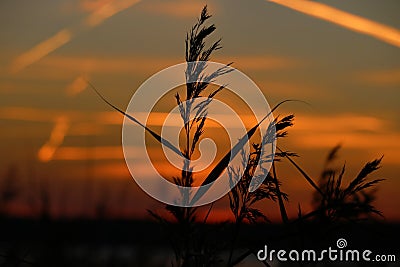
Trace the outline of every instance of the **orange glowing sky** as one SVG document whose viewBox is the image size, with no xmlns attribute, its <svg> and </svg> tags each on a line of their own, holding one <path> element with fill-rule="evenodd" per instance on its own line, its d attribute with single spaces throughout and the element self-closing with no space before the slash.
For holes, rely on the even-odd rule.
<svg viewBox="0 0 400 267">
<path fill-rule="evenodd" d="M 1 2 L 0 16 L 2 37 L 0 44 L 0 107 L 1 141 L 0 174 L 11 165 L 18 166 L 22 186 L 27 188 L 45 178 L 52 192 L 55 217 L 63 213 L 75 215 L 81 212 L 82 202 L 95 204 L 106 190 L 112 212 L 142 217 L 146 209 L 163 207 L 139 189 L 130 177 L 124 161 L 121 146 L 121 125 L 124 118 L 112 111 L 87 87 L 86 80 L 90 80 L 115 104 L 124 109 L 135 90 L 144 80 L 163 68 L 182 61 L 184 57 L 184 38 L 204 4 L 208 4 L 217 28 L 216 35 L 223 38 L 223 49 L 217 52 L 212 60 L 224 63 L 233 61 L 234 65 L 253 79 L 262 90 L 271 106 L 287 98 L 304 100 L 311 105 L 291 103 L 279 110 L 279 114 L 295 113 L 297 122 L 286 139 L 279 146 L 298 152 L 301 156 L 298 160 L 312 176 L 317 177 L 323 165 L 323 159 L 330 149 L 338 143 L 344 145 L 337 165 L 347 162 L 349 178 L 366 162 L 384 155 L 383 166 L 375 175 L 388 179 L 380 187 L 377 204 L 389 220 L 400 220 L 396 205 L 399 200 L 400 128 L 399 112 L 400 86 L 400 3 L 396 0 L 378 1 L 374 0 L 326 1 L 291 0 L 247 1 L 119 0 L 46 0 L 39 3 L 31 2 L 22 5 L 12 1 Z M 279 169 L 284 189 L 291 197 L 288 209 L 294 216 L 297 211 L 297 203 L 304 203 L 304 209 L 309 208 L 312 190 L 285 162 Z M 152 120 L 149 125 L 158 131 L 163 120 Z M 216 210 L 217 217 L 225 217 L 222 203 Z M 267 213 L 276 218 L 277 208 L 271 207 Z M 141 173 L 147 175 L 146 167 L 137 166 Z M 118 211 L 119 202 L 124 201 L 123 210 Z M 130 206 L 139 200 L 142 205 Z M 19 208 L 21 214 L 29 209 Z M 58 207 L 64 202 L 65 210 Z M 159 118 L 165 115 L 160 111 Z"/>
</svg>

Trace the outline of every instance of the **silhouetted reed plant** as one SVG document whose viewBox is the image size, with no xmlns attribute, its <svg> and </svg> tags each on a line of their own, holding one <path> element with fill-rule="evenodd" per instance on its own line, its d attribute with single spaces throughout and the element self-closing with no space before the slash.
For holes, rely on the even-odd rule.
<svg viewBox="0 0 400 267">
<path fill-rule="evenodd" d="M 299 155 L 276 146 L 276 151 L 265 151 L 266 146 L 276 143 L 278 139 L 287 137 L 287 129 L 293 126 L 294 115 L 289 115 L 279 119 L 279 117 L 269 124 L 265 134 L 258 143 L 252 143 L 250 151 L 246 152 L 243 147 L 259 128 L 260 123 L 248 130 L 246 138 L 242 138 L 220 161 L 203 180 L 203 186 L 216 180 L 223 171 L 227 171 L 231 182 L 238 182 L 229 193 L 229 206 L 234 218 L 234 228 L 231 241 L 213 240 L 212 231 L 218 231 L 220 226 L 210 229 L 205 226 L 214 203 L 210 204 L 205 217 L 199 218 L 199 208 L 167 205 L 166 210 L 171 214 L 172 218 L 149 211 L 152 216 L 164 226 L 170 240 L 175 256 L 172 266 L 215 266 L 219 264 L 233 266 L 239 263 L 254 251 L 250 250 L 240 256 L 235 255 L 235 243 L 240 227 L 243 223 L 254 224 L 269 221 L 264 212 L 255 205 L 267 200 L 278 204 L 283 225 L 306 220 L 332 222 L 343 220 L 357 220 L 366 216 L 380 213 L 372 204 L 374 199 L 372 193 L 365 191 L 376 186 L 382 179 L 367 181 L 367 176 L 379 168 L 381 158 L 367 163 L 357 176 L 345 187 L 344 178 L 345 166 L 339 171 L 327 167 L 335 157 L 338 148 L 334 149 L 328 157 L 326 167 L 317 183 L 294 159 Z M 166 140 L 131 116 L 113 105 L 104 98 L 92 87 L 106 103 L 141 126 L 157 140 L 183 156 L 183 167 L 180 176 L 172 178 L 175 184 L 186 187 L 193 187 L 193 167 L 190 162 L 201 137 L 206 129 L 207 109 L 213 99 L 225 86 L 221 86 L 205 96 L 206 90 L 216 78 L 230 72 L 229 64 L 210 74 L 205 73 L 207 62 L 215 51 L 221 48 L 220 39 L 206 47 L 206 40 L 216 29 L 215 25 L 205 25 L 211 16 L 204 7 L 198 20 L 187 34 L 185 42 L 185 58 L 188 63 L 186 70 L 186 96 L 176 92 L 175 100 L 178 105 L 184 128 L 185 144 L 182 150 L 176 148 Z M 299 218 L 289 219 L 286 210 L 285 203 L 288 199 L 288 195 L 281 191 L 281 182 L 277 175 L 277 163 L 285 159 L 298 170 L 300 174 L 315 190 L 313 204 L 315 210 L 303 215 L 299 207 Z M 185 203 L 195 201 L 205 193 L 199 190 L 193 197 L 189 191 L 182 192 Z M 236 169 L 228 166 L 231 156 L 241 156 L 242 166 Z M 260 186 L 253 192 L 248 191 L 253 179 L 262 181 Z M 202 96 L 206 97 L 205 101 L 195 104 L 195 99 Z M 271 112 L 275 111 L 282 104 L 291 100 L 285 100 L 276 105 Z M 225 251 L 229 251 L 227 258 L 221 259 Z M 271 164 L 271 169 L 264 168 L 265 164 Z M 256 172 L 257 166 L 261 166 L 261 172 Z"/>
<path fill-rule="evenodd" d="M 377 159 L 367 163 L 361 170 L 355 178 L 353 178 L 345 187 L 343 179 L 345 174 L 346 164 L 340 170 L 329 168 L 329 164 L 333 162 L 340 147 L 339 145 L 331 151 L 326 160 L 326 166 L 321 175 L 319 182 L 319 186 L 322 190 L 322 194 L 315 194 L 313 201 L 315 210 L 307 215 L 307 217 L 313 216 L 317 220 L 322 221 L 356 220 L 372 214 L 376 214 L 382 216 L 381 212 L 373 206 L 374 196 L 374 191 L 366 191 L 385 179 L 375 179 L 367 182 L 367 176 L 379 169 L 382 158 Z"/>
</svg>

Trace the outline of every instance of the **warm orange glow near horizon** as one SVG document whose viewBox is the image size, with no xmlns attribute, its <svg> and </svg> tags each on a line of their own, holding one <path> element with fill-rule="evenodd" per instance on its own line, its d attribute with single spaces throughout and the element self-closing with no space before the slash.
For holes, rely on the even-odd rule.
<svg viewBox="0 0 400 267">
<path fill-rule="evenodd" d="M 346 162 L 345 184 L 355 177 L 365 163 L 383 156 L 382 167 L 369 178 L 386 178 L 378 187 L 376 207 L 384 212 L 389 221 L 400 221 L 400 215 L 397 211 L 400 183 L 397 178 L 400 164 L 400 122 L 398 118 L 400 93 L 400 26 L 396 11 L 399 6 L 391 0 L 384 4 L 374 1 L 325 1 L 295 0 L 237 1 L 133 0 L 50 0 L 39 3 L 32 1 L 19 5 L 5 0 L 1 13 L 4 41 L 0 43 L 0 152 L 0 172 L 10 166 L 17 167 L 22 192 L 20 203 L 10 208 L 20 213 L 32 212 L 29 201 L 32 188 L 48 185 L 55 214 L 80 208 L 82 200 L 78 195 L 85 195 L 87 191 L 97 196 L 108 190 L 109 209 L 119 213 L 117 198 L 126 193 L 126 214 L 144 218 L 145 209 L 164 207 L 141 190 L 132 178 L 124 158 L 122 143 L 123 116 L 104 103 L 88 85 L 88 80 L 112 104 L 125 111 L 132 96 L 147 79 L 163 69 L 185 61 L 185 36 L 198 18 L 202 8 L 206 3 L 211 17 L 207 25 L 215 24 L 216 30 L 206 41 L 205 48 L 221 38 L 222 49 L 212 54 L 211 62 L 229 63 L 252 79 L 272 107 L 284 100 L 292 99 L 274 111 L 275 116 L 295 115 L 293 127 L 289 128 L 287 138 L 279 139 L 278 147 L 300 154 L 295 160 L 317 182 L 327 154 L 337 143 L 342 145 L 338 159 L 332 165 L 342 166 Z M 178 131 L 177 146 L 181 150 L 186 146 L 181 116 L 176 108 L 175 92 L 179 92 L 184 100 L 186 93 L 185 85 L 173 89 L 160 98 L 150 114 L 139 111 L 131 115 L 158 134 L 162 134 L 162 126 Z M 283 190 L 289 193 L 288 212 L 292 219 L 296 217 L 299 202 L 308 211 L 313 190 L 287 159 L 276 163 Z M 230 147 L 230 141 L 220 124 L 209 120 L 201 139 L 216 140 L 216 155 L 209 168 L 201 169 L 209 161 L 199 162 L 194 185 L 199 185 Z M 147 151 L 158 172 L 166 179 L 182 175 L 179 169 L 180 159 L 171 165 L 157 140 L 145 133 Z M 247 130 L 256 124 L 250 108 L 234 93 L 229 91 L 229 84 L 217 94 L 215 98 L 231 107 L 240 117 Z M 138 174 L 151 180 L 154 175 L 142 161 L 141 139 L 134 137 L 129 147 Z M 235 130 L 243 128 L 239 119 L 222 111 L 208 113 L 210 119 L 227 122 Z M 193 161 L 212 150 L 208 140 L 194 150 Z M 212 211 L 215 221 L 227 219 L 226 203 Z M 279 221 L 279 210 L 275 204 L 263 208 Z M 217 86 L 211 85 L 202 95 L 207 96 Z M 95 200 L 90 208 L 96 209 Z M 5 177 L 0 177 L 0 187 Z"/>
</svg>

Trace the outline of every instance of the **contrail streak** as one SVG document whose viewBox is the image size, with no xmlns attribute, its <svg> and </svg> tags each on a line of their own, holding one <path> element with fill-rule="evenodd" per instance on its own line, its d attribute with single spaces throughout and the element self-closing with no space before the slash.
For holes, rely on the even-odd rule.
<svg viewBox="0 0 400 267">
<path fill-rule="evenodd" d="M 371 36 L 377 39 L 395 46 L 400 47 L 400 30 L 350 13 L 343 11 L 321 3 L 305 0 L 266 0 L 292 9 L 305 14 L 330 22 L 351 30 L 367 35 Z"/>
<path fill-rule="evenodd" d="M 12 73 L 18 72 L 33 64 L 47 55 L 71 41 L 78 33 L 84 29 L 90 29 L 96 27 L 107 19 L 128 8 L 141 1 L 139 0 L 116 0 L 103 5 L 94 11 L 85 18 L 81 23 L 79 27 L 73 28 L 65 28 L 61 30 L 54 35 L 43 41 L 19 56 L 12 62 L 10 69 Z"/>
<path fill-rule="evenodd" d="M 68 29 L 63 29 L 51 37 L 35 46 L 15 59 L 11 66 L 11 72 L 15 73 L 20 71 L 32 64 L 36 62 L 45 56 L 67 43 L 71 40 L 73 36 L 73 32 Z"/>
<path fill-rule="evenodd" d="M 71 84 L 69 84 L 66 88 L 66 92 L 68 96 L 74 96 L 80 93 L 86 89 L 87 87 L 87 82 L 86 82 L 88 79 L 87 75 L 83 74 L 81 75 L 80 75 L 73 80 Z"/>
<path fill-rule="evenodd" d="M 69 122 L 67 118 L 65 117 L 59 117 L 56 122 L 54 127 L 50 135 L 50 137 L 48 141 L 39 149 L 38 153 L 38 157 L 40 161 L 45 162 L 52 160 L 57 149 L 63 142 L 69 127 Z"/>
</svg>

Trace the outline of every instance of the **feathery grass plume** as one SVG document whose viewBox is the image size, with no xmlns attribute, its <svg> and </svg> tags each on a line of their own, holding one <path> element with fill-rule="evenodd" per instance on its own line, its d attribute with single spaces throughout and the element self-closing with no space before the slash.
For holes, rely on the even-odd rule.
<svg viewBox="0 0 400 267">
<path fill-rule="evenodd" d="M 314 198 L 313 204 L 316 209 L 309 214 L 313 216 L 318 220 L 325 221 L 354 220 L 358 220 L 370 215 L 375 214 L 382 216 L 382 213 L 373 206 L 375 186 L 385 179 L 375 179 L 367 181 L 368 176 L 380 168 L 380 164 L 383 157 L 381 157 L 365 164 L 357 176 L 349 183 L 347 187 L 343 185 L 346 164 L 344 164 L 340 170 L 334 169 L 326 166 L 320 179 L 320 185 L 323 195 Z M 336 146 L 327 157 L 327 163 L 331 163 L 336 156 L 340 146 Z"/>
<path fill-rule="evenodd" d="M 279 103 L 273 107 L 269 113 L 265 115 L 262 119 L 242 136 L 231 150 L 226 153 L 225 155 L 217 164 L 208 175 L 201 185 L 204 186 L 213 182 L 217 179 L 228 166 L 232 157 L 233 159 L 238 154 L 251 138 L 255 133 L 258 128 L 267 118 L 271 116 L 274 111 L 284 103 L 298 100 L 284 100 Z M 204 187 L 206 188 L 201 188 L 196 192 L 191 201 L 190 204 L 195 204 L 207 191 L 211 187 Z"/>
<path fill-rule="evenodd" d="M 259 210 L 252 206 L 261 200 L 268 199 L 276 202 L 277 196 L 275 184 L 273 181 L 273 177 L 263 169 L 263 172 L 257 178 L 255 175 L 258 164 L 262 157 L 262 150 L 260 144 L 252 144 L 254 150 L 248 156 L 243 149 L 241 155 L 243 165 L 239 168 L 235 169 L 230 167 L 228 169 L 228 173 L 231 183 L 237 183 L 229 193 L 229 197 L 230 207 L 237 223 L 240 223 L 246 219 L 249 223 L 255 223 L 260 219 L 266 221 L 268 221 L 267 217 Z M 252 179 L 264 179 L 260 176 L 266 176 L 262 183 L 255 191 L 251 192 L 249 190 L 250 183 Z M 286 197 L 286 194 L 282 194 Z M 241 176 L 242 171 L 243 169 L 243 173 Z"/>
<path fill-rule="evenodd" d="M 267 129 L 267 134 L 263 138 L 263 144 L 272 143 L 276 143 L 279 138 L 287 137 L 287 128 L 293 126 L 294 116 L 295 115 L 291 114 L 286 116 L 281 119 L 277 116 Z M 278 201 L 282 219 L 283 222 L 286 223 L 288 219 L 284 202 L 285 197 L 281 193 L 280 188 L 280 184 L 279 180 L 277 176 L 277 172 L 275 162 L 280 161 L 280 157 L 282 157 L 282 153 L 274 151 L 274 154 L 270 153 L 269 162 L 272 162 L 272 174 L 270 171 L 269 175 L 271 175 L 275 184 L 277 196 Z M 286 152 L 294 156 L 296 156 L 296 153 Z M 261 147 L 264 149 L 264 146 Z"/>
<path fill-rule="evenodd" d="M 272 170 L 273 180 L 275 184 L 280 212 L 283 224 L 288 222 L 288 217 L 285 205 L 284 200 L 288 200 L 287 195 L 282 195 L 280 188 L 280 182 L 277 175 L 277 170 L 275 162 L 279 161 L 279 157 L 282 156 L 280 153 L 275 151 L 275 155 L 272 164 Z M 275 143 L 278 138 L 282 138 L 287 136 L 286 128 L 293 126 L 294 114 L 289 114 L 291 115 L 285 116 L 282 120 L 278 117 L 274 120 L 275 128 L 275 138 L 271 141 Z M 296 154 L 292 153 L 290 154 L 296 157 Z"/>
<path fill-rule="evenodd" d="M 269 124 L 266 132 L 262 138 L 261 143 L 253 143 L 251 151 L 247 154 L 244 149 L 241 149 L 242 166 L 236 169 L 229 167 L 228 172 L 232 185 L 236 183 L 228 194 L 231 212 L 233 213 L 235 220 L 235 224 L 228 261 L 228 266 L 232 265 L 232 260 L 234 248 L 239 231 L 240 225 L 245 221 L 253 224 L 259 221 L 269 222 L 267 216 L 260 210 L 254 207 L 255 204 L 264 200 L 271 200 L 275 202 L 278 200 L 283 219 L 287 221 L 287 216 L 283 201 L 288 199 L 288 195 L 280 190 L 280 182 L 277 177 L 275 168 L 272 173 L 263 165 L 271 163 L 274 164 L 274 151 L 265 151 L 266 145 L 276 142 L 276 139 L 287 136 L 286 128 L 292 126 L 294 117 L 292 114 L 281 119 L 277 118 Z M 259 166 L 262 173 L 255 172 Z M 252 187 L 258 188 L 255 190 L 248 190 Z M 253 178 L 257 183 L 252 184 Z"/>
</svg>

